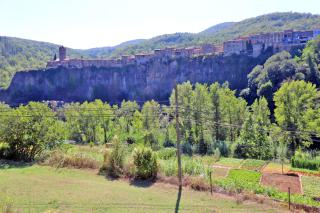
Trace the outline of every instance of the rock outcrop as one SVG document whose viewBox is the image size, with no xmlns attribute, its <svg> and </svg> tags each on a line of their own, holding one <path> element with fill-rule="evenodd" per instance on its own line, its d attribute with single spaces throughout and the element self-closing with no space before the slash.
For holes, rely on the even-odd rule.
<svg viewBox="0 0 320 213">
<path fill-rule="evenodd" d="M 143 64 L 138 64 L 128 65 L 121 67 L 107 67 L 67 68 L 60 67 L 46 70 L 36 70 L 16 73 L 8 89 L 0 92 L 0 101 L 4 101 L 12 106 L 31 101 L 54 100 L 69 102 L 80 101 L 90 101 L 95 99 L 99 99 L 113 103 L 121 102 L 123 99 L 130 100 L 146 101 L 151 99 L 158 100 L 167 100 L 174 86 L 175 82 L 180 83 L 187 81 L 194 83 L 212 83 L 217 81 L 221 83 L 228 81 L 231 88 L 239 91 L 247 86 L 247 75 L 255 65 L 264 63 L 271 53 L 267 52 L 257 58 L 253 58 L 246 55 L 234 55 L 226 57 L 220 56 L 202 56 L 191 58 L 183 58 L 175 59 L 163 58 L 151 60 Z"/>
</svg>

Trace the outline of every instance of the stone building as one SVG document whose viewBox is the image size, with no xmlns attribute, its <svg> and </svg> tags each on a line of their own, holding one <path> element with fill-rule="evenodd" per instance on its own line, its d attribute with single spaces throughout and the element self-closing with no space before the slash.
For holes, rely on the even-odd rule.
<svg viewBox="0 0 320 213">
<path fill-rule="evenodd" d="M 238 38 L 240 39 L 226 41 L 223 45 L 224 55 L 228 56 L 234 54 L 239 54 L 246 53 L 247 49 L 247 43 L 248 39 L 246 38 Z"/>
<path fill-rule="evenodd" d="M 67 53 L 66 52 L 66 48 L 64 46 L 60 46 L 59 49 L 59 60 L 62 61 L 66 60 Z"/>
</svg>

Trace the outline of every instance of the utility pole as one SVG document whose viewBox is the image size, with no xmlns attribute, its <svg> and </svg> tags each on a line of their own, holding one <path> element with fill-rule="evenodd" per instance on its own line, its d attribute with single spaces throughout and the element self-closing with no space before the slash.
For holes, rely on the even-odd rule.
<svg viewBox="0 0 320 213">
<path fill-rule="evenodd" d="M 178 167 L 178 172 L 179 186 L 179 190 L 183 189 L 182 188 L 182 177 L 181 160 L 181 153 L 180 140 L 180 136 L 179 119 L 179 113 L 178 108 L 179 110 L 178 99 L 178 88 L 176 83 L 175 85 L 175 109 L 176 121 L 176 125 L 177 143 L 177 149 Z"/>
</svg>

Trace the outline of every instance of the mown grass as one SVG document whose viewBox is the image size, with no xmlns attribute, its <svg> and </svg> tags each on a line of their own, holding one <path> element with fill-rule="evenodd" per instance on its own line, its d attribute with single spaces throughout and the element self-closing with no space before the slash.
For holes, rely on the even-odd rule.
<svg viewBox="0 0 320 213">
<path fill-rule="evenodd" d="M 319 197 L 320 199 L 320 177 L 304 176 L 302 176 L 302 183 L 304 194 L 310 196 L 315 197 Z"/>
<path fill-rule="evenodd" d="M 219 158 L 221 159 L 214 164 L 217 165 L 229 167 L 234 168 L 239 168 L 243 161 L 243 159 L 231 158 L 227 158 L 221 157 L 223 158 Z"/>
<path fill-rule="evenodd" d="M 266 162 L 262 160 L 250 159 L 246 159 L 242 164 L 240 168 L 243 169 L 258 171 L 264 166 Z"/>
<path fill-rule="evenodd" d="M 31 166 L 29 167 L 13 168 L 0 170 L 0 203 L 7 201 L 13 210 L 17 209 L 23 212 L 44 212 L 50 210 L 54 212 L 174 212 L 176 206 L 177 196 L 177 189 L 172 186 L 161 184 L 140 184 L 136 185 L 120 180 L 109 180 L 102 176 L 98 176 L 92 172 L 65 168 L 59 169 L 43 166 Z M 273 212 L 282 210 L 274 209 L 270 206 L 253 203 L 238 204 L 235 200 L 224 197 L 217 196 L 211 196 L 207 193 L 183 189 L 180 204 L 180 212 L 255 212 L 266 211 Z"/>
</svg>

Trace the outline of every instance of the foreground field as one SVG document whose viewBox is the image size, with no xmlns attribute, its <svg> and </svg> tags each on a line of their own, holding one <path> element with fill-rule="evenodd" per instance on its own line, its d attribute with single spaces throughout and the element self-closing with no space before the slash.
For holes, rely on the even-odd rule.
<svg viewBox="0 0 320 213">
<path fill-rule="evenodd" d="M 131 184 L 125 181 L 119 180 L 109 180 L 102 176 L 98 176 L 94 172 L 71 169 L 58 169 L 42 166 L 25 167 L 4 169 L 0 169 L 0 206 L 12 206 L 13 209 L 18 209 L 24 212 L 43 212 L 49 210 L 53 210 L 59 212 L 167 212 L 174 212 L 176 207 L 177 197 L 177 190 L 174 186 L 157 183 L 151 185 Z M 211 195 L 207 193 L 183 189 L 179 208 L 179 212 L 211 212 L 215 211 L 220 212 L 281 212 L 285 211 L 278 206 L 274 207 L 266 204 L 259 204 L 251 202 L 245 202 L 242 204 L 237 204 L 236 199 L 217 194 Z"/>
</svg>

